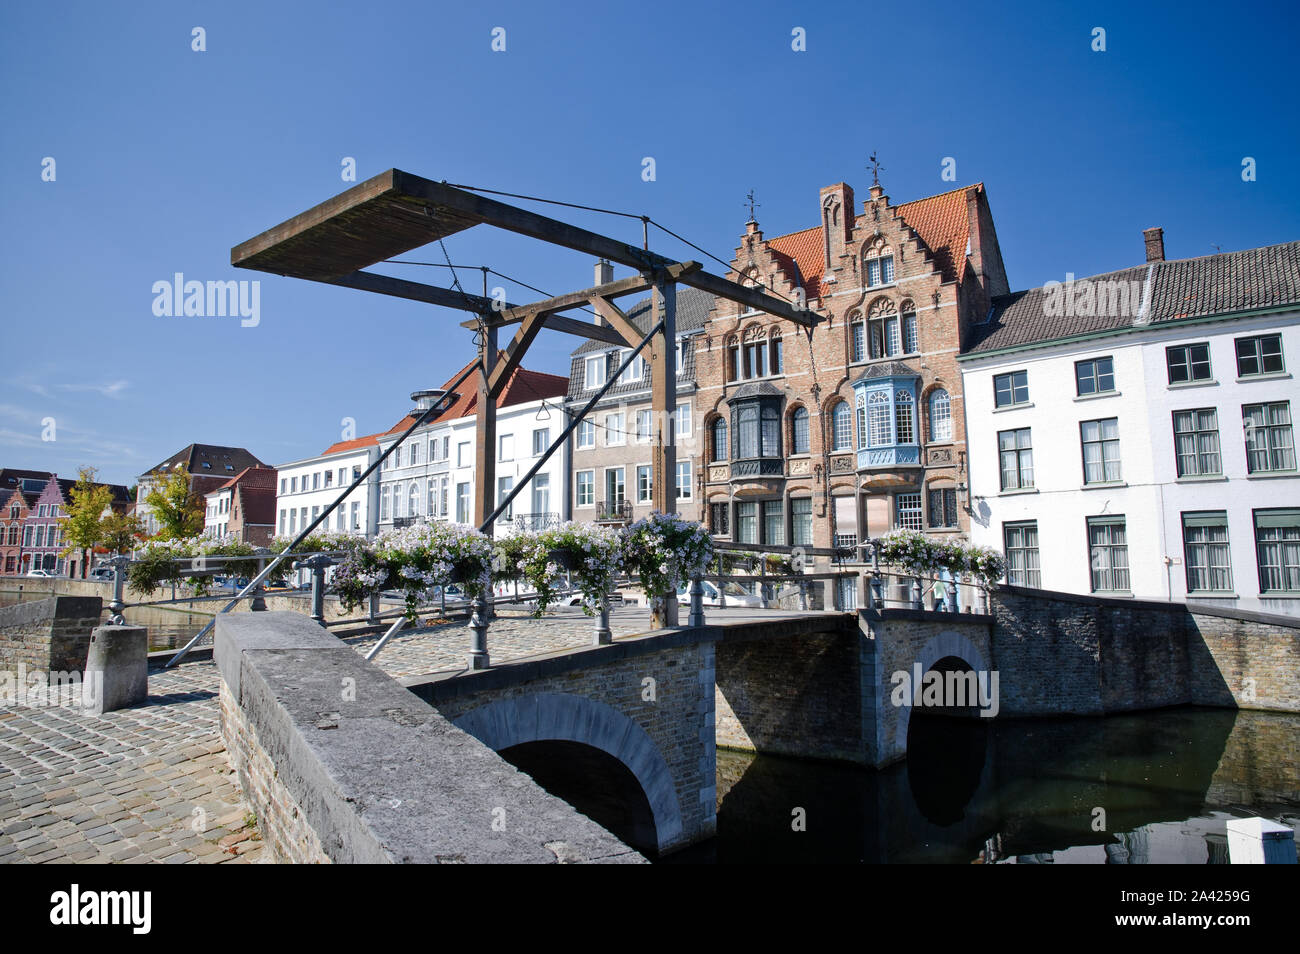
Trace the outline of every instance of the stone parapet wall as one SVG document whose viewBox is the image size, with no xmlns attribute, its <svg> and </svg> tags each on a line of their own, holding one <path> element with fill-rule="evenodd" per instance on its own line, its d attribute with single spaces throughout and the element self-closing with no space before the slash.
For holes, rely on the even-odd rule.
<svg viewBox="0 0 1300 954">
<path fill-rule="evenodd" d="M 287 861 L 332 861 L 338 863 L 480 863 L 637 862 L 645 860 L 613 836 L 543 789 L 310 620 L 292 612 L 225 614 L 216 621 L 214 655 L 223 683 L 222 734 L 272 856 Z"/>
<path fill-rule="evenodd" d="M 102 601 L 97 597 L 56 596 L 40 600 L 31 600 L 6 607 L 0 607 L 0 670 L 16 672 L 21 665 L 30 671 L 63 672 L 84 671 L 92 630 L 100 624 Z"/>
</svg>

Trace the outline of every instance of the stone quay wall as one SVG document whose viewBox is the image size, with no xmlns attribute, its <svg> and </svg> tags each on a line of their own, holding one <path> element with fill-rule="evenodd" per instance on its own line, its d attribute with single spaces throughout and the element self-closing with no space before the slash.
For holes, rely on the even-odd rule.
<svg viewBox="0 0 1300 954">
<path fill-rule="evenodd" d="M 220 615 L 215 631 L 214 657 L 222 678 L 222 735 L 246 797 L 257 816 L 271 859 L 290 862 L 383 863 L 471 863 L 640 862 L 645 859 L 600 827 L 546 791 L 305 616 L 287 611 Z"/>
<path fill-rule="evenodd" d="M 101 600 L 97 597 L 55 596 L 45 599 L 28 601 L 0 608 L 0 671 L 18 671 L 20 665 L 31 671 L 61 672 L 84 671 L 92 630 L 101 623 Z"/>
<path fill-rule="evenodd" d="M 991 592 L 991 609 L 994 619 L 991 660 L 1000 673 L 1003 714 L 1015 716 L 1089 715 L 1193 704 L 1300 713 L 1300 618 L 1185 604 L 1085 596 L 1002 585 Z"/>
</svg>

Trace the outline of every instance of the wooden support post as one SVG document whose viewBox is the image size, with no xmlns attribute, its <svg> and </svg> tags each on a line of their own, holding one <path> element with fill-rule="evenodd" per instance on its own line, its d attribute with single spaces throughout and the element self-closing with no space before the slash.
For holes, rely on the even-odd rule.
<svg viewBox="0 0 1300 954">
<path fill-rule="evenodd" d="M 663 319 L 662 329 L 650 341 L 651 355 L 652 410 L 654 425 L 654 441 L 652 451 L 652 500 L 654 509 L 666 514 L 677 513 L 675 485 L 676 457 L 675 413 L 676 407 L 676 283 L 658 278 L 652 286 L 652 308 L 654 320 Z M 676 591 L 657 595 L 662 597 L 662 609 L 657 619 L 652 617 L 652 626 L 658 628 L 678 625 L 678 605 Z"/>
<path fill-rule="evenodd" d="M 496 414 L 496 402 L 492 396 L 491 379 L 498 357 L 498 328 L 486 324 L 481 332 L 480 353 L 480 366 L 477 384 L 475 467 L 475 491 L 473 524 L 480 527 L 495 508 Z M 489 527 L 484 531 L 490 536 L 494 535 L 494 527 Z"/>
<path fill-rule="evenodd" d="M 491 384 L 498 357 L 498 328 L 485 323 L 481 333 L 479 372 L 477 384 L 475 467 L 475 491 L 473 525 L 481 527 L 495 509 L 495 464 L 497 453 L 496 402 Z M 475 605 L 475 615 L 481 620 L 482 632 L 476 631 L 472 668 L 482 668 L 487 666 L 486 637 L 487 621 L 495 614 L 491 601 L 484 600 L 481 606 Z M 488 526 L 484 532 L 490 537 L 495 535 L 495 526 Z"/>
</svg>

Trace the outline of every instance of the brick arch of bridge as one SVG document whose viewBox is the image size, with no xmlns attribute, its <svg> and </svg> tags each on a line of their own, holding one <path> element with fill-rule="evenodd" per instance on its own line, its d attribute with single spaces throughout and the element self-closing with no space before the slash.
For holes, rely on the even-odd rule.
<svg viewBox="0 0 1300 954">
<path fill-rule="evenodd" d="M 636 778 L 648 800 L 654 820 L 658 845 L 661 850 L 681 839 L 683 825 L 682 814 L 670 768 L 653 741 L 640 725 L 609 705 L 584 696 L 556 693 L 541 693 L 500 699 L 472 709 L 454 720 L 454 725 L 499 752 L 516 745 L 532 742 L 565 741 L 581 743 L 603 751 L 623 764 Z"/>
<path fill-rule="evenodd" d="M 946 630 L 935 635 L 922 646 L 915 656 L 915 662 L 920 664 L 922 676 L 943 658 L 952 657 L 962 660 L 977 673 L 991 671 L 983 652 L 969 639 L 960 633 L 950 630 Z M 905 753 L 912 706 L 901 706 L 895 730 L 895 746 L 897 751 Z"/>
</svg>

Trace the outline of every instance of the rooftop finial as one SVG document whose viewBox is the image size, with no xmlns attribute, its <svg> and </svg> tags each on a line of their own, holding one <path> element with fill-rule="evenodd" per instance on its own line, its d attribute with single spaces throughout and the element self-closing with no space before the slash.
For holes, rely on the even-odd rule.
<svg viewBox="0 0 1300 954">
<path fill-rule="evenodd" d="M 754 190 L 751 188 L 747 194 L 747 202 L 749 206 L 749 223 L 755 223 L 755 208 L 761 206 L 761 203 L 757 203 L 755 199 Z"/>
</svg>

